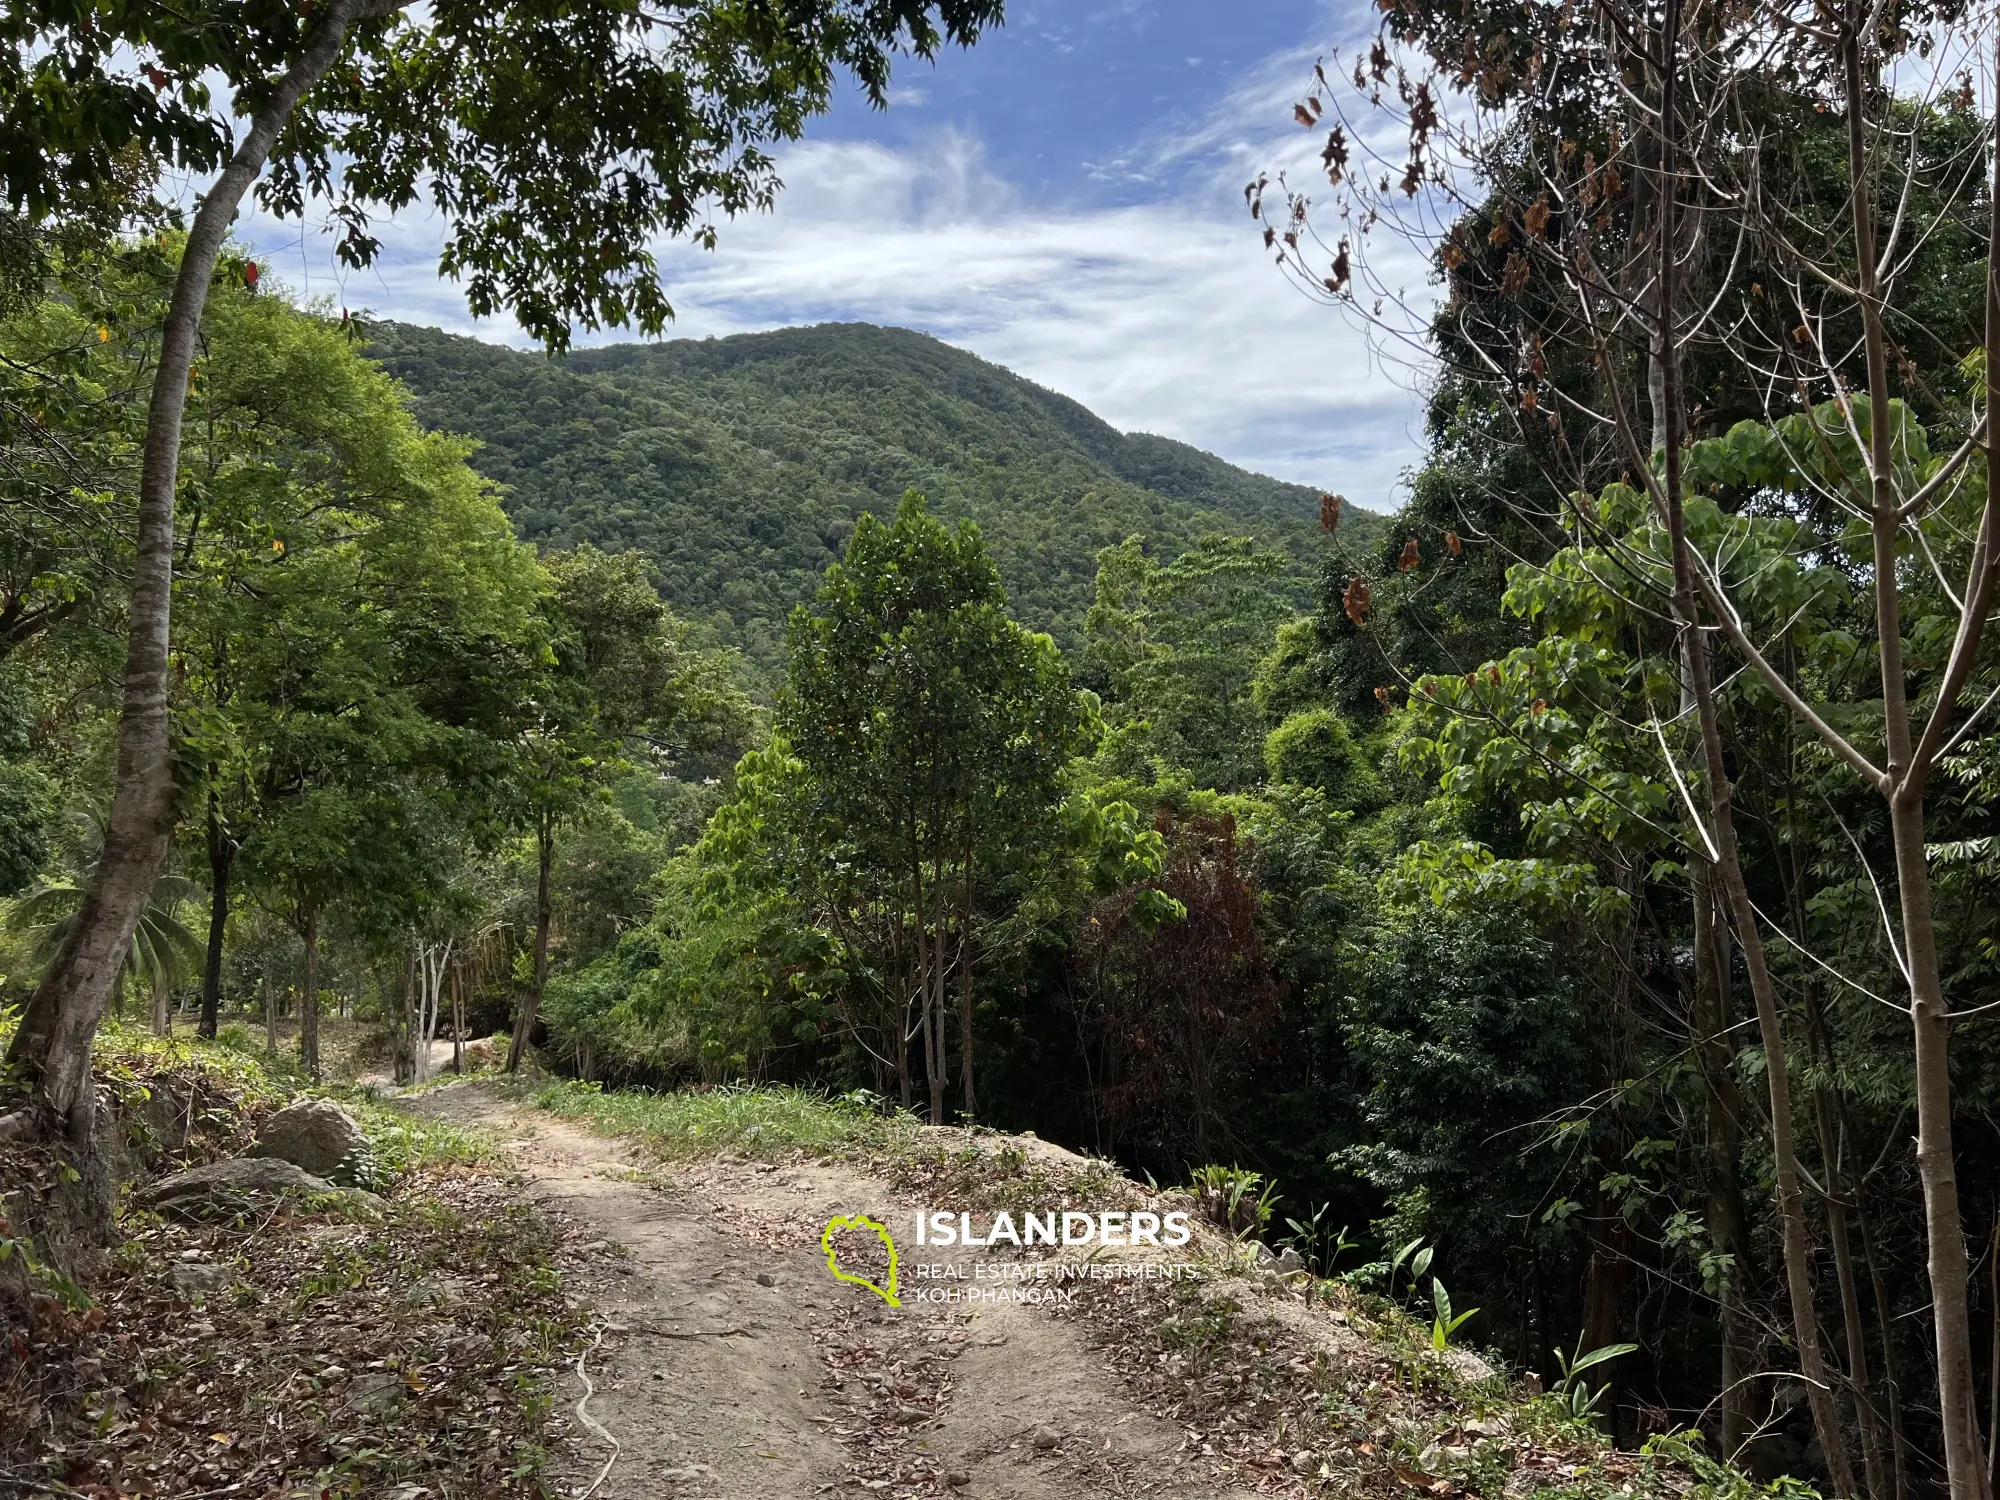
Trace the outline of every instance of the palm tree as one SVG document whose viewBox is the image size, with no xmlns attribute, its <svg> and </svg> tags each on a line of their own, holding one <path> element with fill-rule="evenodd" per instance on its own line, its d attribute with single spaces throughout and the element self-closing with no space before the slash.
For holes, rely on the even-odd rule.
<svg viewBox="0 0 2000 1500">
<path fill-rule="evenodd" d="M 121 1004 L 127 982 L 136 982 L 152 996 L 152 1027 L 157 1035 L 169 1035 L 168 999 L 174 984 L 185 977 L 203 957 L 200 941 L 176 916 L 177 907 L 195 893 L 195 883 L 180 875 L 163 874 L 156 880 L 151 898 L 139 917 L 120 975 L 116 995 Z M 34 958 L 44 966 L 54 958 L 74 926 L 101 856 L 105 824 L 103 815 L 95 810 L 79 816 L 88 831 L 82 843 L 87 852 L 74 877 L 45 877 L 15 903 L 7 919 L 10 929 L 35 935 Z"/>
</svg>

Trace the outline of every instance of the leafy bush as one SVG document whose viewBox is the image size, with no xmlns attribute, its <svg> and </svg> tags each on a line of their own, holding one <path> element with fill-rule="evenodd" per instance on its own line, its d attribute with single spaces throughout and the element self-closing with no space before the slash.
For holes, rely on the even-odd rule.
<svg viewBox="0 0 2000 1500">
<path fill-rule="evenodd" d="M 1335 709 L 1323 707 L 1292 713 L 1265 740 L 1265 759 L 1273 780 L 1321 789 L 1335 809 L 1367 811 L 1387 800 L 1384 784 L 1357 742 L 1348 720 Z"/>
</svg>

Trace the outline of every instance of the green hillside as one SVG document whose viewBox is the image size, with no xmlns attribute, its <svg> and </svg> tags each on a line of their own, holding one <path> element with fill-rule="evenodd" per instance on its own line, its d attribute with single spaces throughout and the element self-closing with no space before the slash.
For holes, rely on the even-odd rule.
<svg viewBox="0 0 2000 1500">
<path fill-rule="evenodd" d="M 374 354 L 415 393 L 420 420 L 482 441 L 474 465 L 507 487 L 506 505 L 521 533 L 533 539 L 643 550 L 656 562 L 663 594 L 685 617 L 704 621 L 763 667 L 776 663 L 786 617 L 812 590 L 864 511 L 889 512 L 906 488 L 922 489 L 942 516 L 969 516 L 981 524 L 1021 619 L 1073 645 L 1091 598 L 1097 549 L 1140 531 L 1156 554 L 1171 556 L 1206 530 L 1244 531 L 1280 544 L 1300 558 L 1302 582 L 1317 548 L 1318 491 L 1249 473 L 1177 441 L 1118 432 L 1078 403 L 923 334 L 867 325 L 823 325 L 715 340 L 577 350 L 565 363 L 423 328 L 387 323 L 373 328 Z M 1356 527 L 1383 524 L 1376 516 L 1352 513 Z"/>
</svg>

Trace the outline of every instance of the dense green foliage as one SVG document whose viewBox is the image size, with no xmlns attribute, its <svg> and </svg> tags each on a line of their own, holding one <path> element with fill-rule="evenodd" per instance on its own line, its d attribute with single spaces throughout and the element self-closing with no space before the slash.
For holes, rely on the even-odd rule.
<svg viewBox="0 0 2000 1500">
<path fill-rule="evenodd" d="M 416 394 L 416 412 L 426 424 L 480 440 L 473 465 L 502 485 L 509 512 L 524 537 L 552 545 L 641 550 L 653 562 L 664 599 L 684 618 L 706 626 L 775 679 L 789 610 L 812 595 L 820 573 L 841 554 L 861 514 L 889 515 L 905 490 L 923 492 L 941 517 L 978 521 L 1020 619 L 1071 649 L 1081 643 L 1099 548 L 1138 532 L 1163 559 L 1212 529 L 1248 532 L 1307 560 L 1318 492 L 1259 477 L 1167 438 L 1120 434 L 1076 403 L 930 338 L 906 330 L 830 325 L 724 339 L 574 351 L 563 363 L 429 330 L 384 323 L 370 329 L 371 351 Z M 1378 519 L 1350 509 L 1345 525 L 1363 533 Z"/>
<path fill-rule="evenodd" d="M 261 202 L 283 215 L 302 216 L 309 200 L 329 200 L 346 231 L 336 253 L 346 266 L 370 265 L 381 245 L 368 231 L 371 215 L 426 203 L 450 223 L 439 270 L 464 280 L 476 316 L 506 309 L 552 349 L 567 346 L 574 328 L 633 325 L 657 333 L 673 314 L 655 272 L 654 244 L 665 235 L 715 244 L 712 216 L 771 206 L 780 185 L 769 147 L 799 138 L 808 119 L 827 110 L 844 75 L 880 106 L 898 57 L 934 58 L 947 43 L 969 45 L 1002 15 L 998 0 L 792 0 L 780 10 L 703 0 L 658 13 L 617 4 L 526 1 L 499 6 L 432 0 L 417 17 L 407 0 L 344 0 L 319 8 L 231 4 L 93 11 L 34 0 L 10 7 L 0 28 L 0 203 L 38 223 L 84 215 L 114 224 L 137 205 L 173 213 L 179 186 L 160 187 L 166 165 L 212 176 L 238 151 L 237 106 L 263 107 L 289 70 L 307 86 L 253 164 Z M 34 247 L 0 244 L 12 264 L 34 260 Z M 235 97 L 228 111 L 214 108 L 217 89 Z"/>
<path fill-rule="evenodd" d="M 1807 1420 L 1785 1405 L 1800 1341 L 1775 1197 L 1787 1124 L 1808 1182 L 1806 1319 L 1831 1329 L 1847 1421 L 1882 1500 L 1891 1463 L 1918 1490 L 1935 1443 L 1924 1198 L 1905 1139 L 1915 1100 L 1889 820 L 1854 761 L 1888 756 L 1864 457 L 1879 418 L 1904 493 L 1936 481 L 1897 558 L 1907 685 L 1928 711 L 1961 625 L 1963 579 L 1990 492 L 1983 454 L 1955 450 L 1983 401 L 1972 277 L 1927 273 L 1912 312 L 1938 339 L 1892 401 L 1847 393 L 1724 424 L 1729 370 L 1690 361 L 1713 407 L 1671 453 L 1682 491 L 1660 503 L 1668 467 L 1584 453 L 1565 488 L 1551 476 L 1567 430 L 1525 397 L 1589 399 L 1598 366 L 1517 335 L 1565 324 L 1558 296 L 1446 261 L 1440 350 L 1467 357 L 1432 389 L 1428 456 L 1399 515 L 1373 519 L 1157 438 L 1120 435 L 1075 405 L 922 335 L 856 326 L 574 353 L 565 363 L 392 324 L 355 337 L 233 279 L 212 301 L 183 460 L 173 705 L 186 794 L 175 866 L 157 888 L 137 984 L 192 997 L 178 939 L 208 916 L 206 998 L 243 1018 L 310 1023 L 319 991 L 377 1023 L 403 1077 L 422 1076 L 428 1035 L 499 1027 L 578 1080 L 551 1099 L 689 1151 L 700 1139 L 829 1145 L 911 1130 L 894 1106 L 1036 1132 L 1168 1177 L 1270 1186 L 1275 1213 L 1239 1222 L 1382 1289 L 1420 1258 L 1479 1318 L 1468 1331 L 1555 1380 L 1563 1352 L 1639 1342 L 1598 1399 L 1624 1437 L 1670 1416 L 1743 1438 L 1744 1386 L 1775 1406 L 1767 1463 L 1810 1473 Z M 0 885 L 11 897 L 7 998 L 34 974 L 89 872 L 89 839 L 61 835 L 105 790 L 128 478 L 171 239 L 63 257 L 0 317 L 10 526 L 0 549 Z M 1950 1107 L 1968 1236 L 1995 1243 L 2000 1004 L 1991 872 L 1999 733 L 1976 719 L 1931 783 L 1922 841 L 1954 1024 Z M 1698 655 L 1675 620 L 1674 526 L 1715 575 Z M 1734 819 L 1751 922 L 1718 895 L 1717 806 Z M 1856 752 L 1841 758 L 1776 694 L 1753 641 Z M 1706 759 L 1692 663 L 1713 660 L 1717 759 Z M 711 1087 L 657 1103 L 594 1093 L 602 1081 Z M 1465 370 L 1504 345 L 1542 363 L 1484 384 Z M 1974 704 L 1996 689 L 1992 640 L 1951 690 Z M 1465 219 L 1500 252 L 1502 189 Z M 1970 128 L 1956 113 L 1925 124 L 1947 155 Z"/>
</svg>

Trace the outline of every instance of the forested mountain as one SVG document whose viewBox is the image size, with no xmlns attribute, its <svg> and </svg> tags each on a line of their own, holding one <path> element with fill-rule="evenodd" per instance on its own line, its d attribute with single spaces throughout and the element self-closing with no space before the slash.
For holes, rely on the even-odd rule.
<svg viewBox="0 0 2000 1500">
<path fill-rule="evenodd" d="M 373 1047 L 394 1080 L 422 1082 L 438 1036 L 580 1079 L 554 1091 L 654 1136 L 640 1088 L 699 1122 L 843 1117 L 865 1134 L 968 1123 L 1089 1150 L 1191 1196 L 1216 1229 L 1293 1255 L 1244 1285 L 1349 1307 L 1393 1341 L 1350 1376 L 1285 1351 L 1227 1295 L 1175 1300 L 1135 1357 L 1085 1305 L 1091 1339 L 1220 1460 L 1185 1493 L 1391 1494 L 1349 1461 L 1374 1456 L 1426 1494 L 1567 1500 L 1991 1500 L 2000 1425 L 2000 518 L 2000 311 L 1990 101 L 1950 67 L 1990 43 L 1985 19 L 1624 2 L 1580 28 L 1568 9 L 1406 0 L 1353 69 L 1313 67 L 1290 117 L 1323 133 L 1318 168 L 1253 178 L 1242 230 L 1298 288 L 1427 349 L 1425 452 L 1395 517 L 1336 516 L 1330 500 L 1104 424 L 1077 405 L 918 334 L 850 325 L 542 357 L 388 325 L 368 345 L 231 249 L 188 233 L 91 218 L 0 228 L 0 1387 L 0 1433 L 238 1429 L 239 1393 L 156 1361 L 102 1395 L 29 1361 L 75 1288 L 36 1269 L 130 1227 L 112 1311 L 175 1285 L 97 1133 L 136 1093 L 91 1041 L 118 1005 L 328 1074 Z M 523 302 L 557 348 L 565 309 L 664 315 L 658 291 L 563 195 L 521 211 L 571 238 L 501 256 L 477 233 L 451 254 L 495 309 Z M 1430 1439 L 1380 1404 L 1450 1394 L 1457 1341 L 1540 1378 L 1528 1415 Z M 38 109 L 158 28 L 99 6 L 16 53 L 68 71 L 17 96 Z M 960 1202 L 966 1156 L 930 1135 L 905 1185 Z M 1027 1151 L 1001 1150 L 1016 1208 L 1078 1201 Z M 248 99 L 292 45 L 289 21 L 231 82 Z M 759 8 L 699 0 L 683 12 L 781 35 Z M 516 17 L 527 58 L 564 58 L 541 14 Z M 1600 1466 L 1575 1461 L 1590 1426 L 1639 1451 Z M 1662 1441 L 1700 1458 L 1699 1478 L 1661 1490 Z M 622 14 L 583 27 L 648 60 Z M 395 45 L 446 47 L 464 28 L 421 25 Z M 306 92 L 356 110 L 367 76 Z M 880 5 L 797 3 L 860 26 Z M 1228 1388 L 1256 1409 L 1239 1427 L 1211 1410 Z M 1245 1244 L 1211 1263 L 1230 1276 L 1263 1264 Z M 393 78 L 453 78 L 390 51 Z M 1280 1393 L 1275 1370 L 1313 1371 L 1313 1392 Z M 67 1440 L 45 1472 L 84 1484 Z M 806 1220 L 802 1264 L 832 1253 Z"/>
<path fill-rule="evenodd" d="M 1100 548 L 1140 532 L 1155 555 L 1172 557 L 1206 531 L 1249 533 L 1309 559 L 1317 532 L 1318 491 L 1252 474 L 1175 440 L 1117 431 L 1076 402 L 921 333 L 861 324 L 824 325 L 722 339 L 578 350 L 561 362 L 423 328 L 385 322 L 372 328 L 373 354 L 414 392 L 421 421 L 480 440 L 474 466 L 509 488 L 504 502 L 520 534 L 535 541 L 643 550 L 657 564 L 662 595 L 685 618 L 702 621 L 765 668 L 778 663 L 784 621 L 846 544 L 859 514 L 890 512 L 906 488 L 924 491 L 939 516 L 978 520 L 1019 618 L 1071 647 L 1081 639 Z M 1350 510 L 1346 525 L 1363 531 L 1378 518 Z"/>
</svg>

